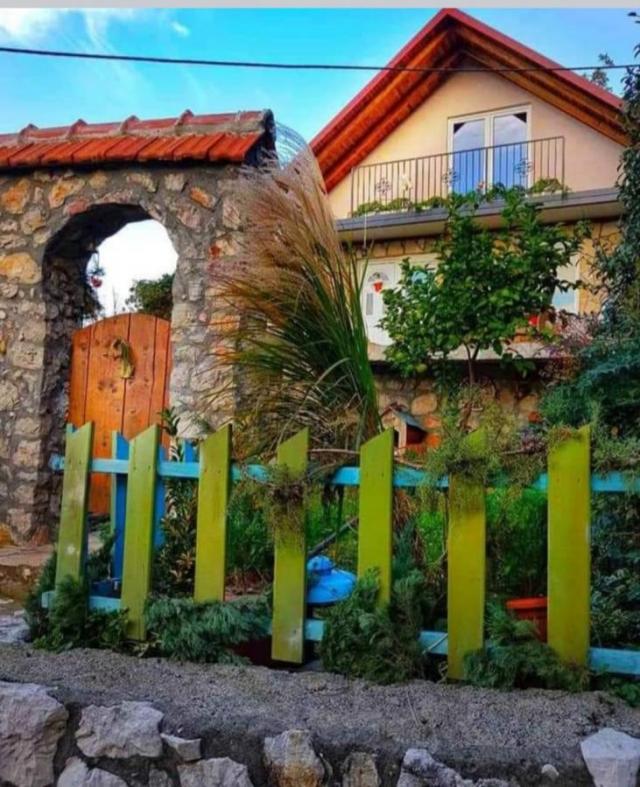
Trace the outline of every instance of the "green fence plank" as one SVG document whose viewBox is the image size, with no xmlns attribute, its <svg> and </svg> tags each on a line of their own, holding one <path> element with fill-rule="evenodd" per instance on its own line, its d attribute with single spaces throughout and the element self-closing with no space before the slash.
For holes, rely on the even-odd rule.
<svg viewBox="0 0 640 787">
<path fill-rule="evenodd" d="M 56 586 L 68 575 L 79 581 L 82 575 L 86 540 L 86 524 L 89 489 L 91 454 L 93 435 L 93 423 L 88 422 L 76 431 L 67 429 L 66 436 L 65 462 L 58 543 L 56 577 Z"/>
<path fill-rule="evenodd" d="M 360 455 L 359 523 L 358 530 L 358 576 L 362 576 L 369 569 L 378 568 L 380 577 L 380 603 L 388 602 L 390 598 L 391 580 L 393 516 L 393 466 L 394 434 L 391 428 L 361 446 Z"/>
<path fill-rule="evenodd" d="M 297 534 L 284 531 L 276 535 L 274 561 L 272 641 L 272 659 L 295 663 L 302 663 L 304 651 L 304 628 L 306 605 L 306 539 L 304 533 Z M 280 467 L 286 467 L 292 475 L 302 475 L 306 470 L 308 461 L 309 431 L 304 429 L 278 447 L 277 462 Z"/>
<path fill-rule="evenodd" d="M 583 427 L 570 437 L 549 450 L 548 463 L 548 643 L 565 662 L 587 665 L 590 635 L 590 428 Z"/>
<path fill-rule="evenodd" d="M 128 634 L 132 639 L 143 640 L 145 636 L 144 607 L 151 585 L 152 554 L 156 476 L 156 465 L 158 456 L 159 431 L 157 426 L 151 426 L 130 442 L 129 468 L 125 523 L 124 556 L 121 601 L 121 607 L 128 610 Z"/>
<path fill-rule="evenodd" d="M 464 678 L 464 658 L 467 653 L 483 646 L 486 572 L 486 516 L 485 491 L 482 485 L 461 475 L 453 475 L 450 479 L 449 494 L 448 579 L 448 677 L 457 680 Z M 485 434 L 479 430 L 468 436 L 470 443 L 479 443 L 485 439 Z"/>
<path fill-rule="evenodd" d="M 201 443 L 199 452 L 200 472 L 198 495 L 195 580 L 194 597 L 196 601 L 224 600 L 226 567 L 227 525 L 227 510 L 230 490 L 232 431 L 231 425 L 227 425 Z"/>
</svg>

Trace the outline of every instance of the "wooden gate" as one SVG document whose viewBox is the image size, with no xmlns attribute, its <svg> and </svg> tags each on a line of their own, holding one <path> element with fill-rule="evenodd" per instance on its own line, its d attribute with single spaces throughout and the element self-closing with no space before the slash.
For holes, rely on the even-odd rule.
<svg viewBox="0 0 640 787">
<path fill-rule="evenodd" d="M 76 428 L 88 421 L 94 421 L 93 458 L 111 457 L 112 431 L 119 431 L 129 440 L 147 427 L 160 421 L 159 412 L 168 406 L 168 390 L 171 362 L 170 325 L 168 321 L 145 314 L 134 313 L 118 315 L 99 321 L 77 331 L 73 334 L 68 419 Z M 90 512 L 104 514 L 110 511 L 110 479 L 104 475 L 93 475 L 91 485 Z"/>
</svg>

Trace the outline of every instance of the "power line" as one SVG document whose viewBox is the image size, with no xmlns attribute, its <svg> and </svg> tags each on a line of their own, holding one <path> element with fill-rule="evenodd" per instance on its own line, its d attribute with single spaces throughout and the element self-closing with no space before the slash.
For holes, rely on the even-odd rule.
<svg viewBox="0 0 640 787">
<path fill-rule="evenodd" d="M 158 56 L 109 54 L 103 53 L 75 52 L 0 46 L 0 53 L 61 58 L 174 65 L 292 70 L 360 71 L 431 73 L 485 73 L 570 72 L 576 71 L 629 69 L 638 67 L 638 64 L 594 65 L 568 67 L 564 66 L 491 67 L 410 67 L 386 65 L 382 66 L 349 64 L 295 63 L 281 63 L 254 61 L 198 59 L 192 58 L 174 58 Z"/>
</svg>

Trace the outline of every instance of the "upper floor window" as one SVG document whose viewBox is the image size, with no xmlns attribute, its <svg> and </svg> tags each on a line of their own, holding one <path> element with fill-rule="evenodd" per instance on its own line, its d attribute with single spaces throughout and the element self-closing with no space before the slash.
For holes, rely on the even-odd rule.
<svg viewBox="0 0 640 787">
<path fill-rule="evenodd" d="M 483 190 L 498 183 L 508 187 L 519 185 L 525 187 L 529 185 L 532 164 L 529 160 L 530 120 L 531 111 L 527 106 L 449 119 L 449 151 L 451 155 L 449 177 L 451 190 L 462 193 L 479 189 Z"/>
</svg>

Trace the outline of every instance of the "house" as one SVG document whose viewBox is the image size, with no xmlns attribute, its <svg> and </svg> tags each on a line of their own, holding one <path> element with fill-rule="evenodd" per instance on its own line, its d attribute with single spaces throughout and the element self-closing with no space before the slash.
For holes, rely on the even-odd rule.
<svg viewBox="0 0 640 787">
<path fill-rule="evenodd" d="M 571 223 L 584 218 L 592 221 L 594 239 L 606 245 L 616 244 L 621 207 L 615 185 L 620 156 L 626 141 L 620 98 L 570 71 L 556 70 L 559 65 L 457 9 L 443 9 L 394 57 L 389 66 L 408 69 L 380 71 L 310 142 L 322 171 L 340 237 L 369 259 L 362 303 L 370 338 L 370 357 L 377 367 L 383 407 L 400 399 L 415 415 L 428 416 L 435 409 L 432 389 L 426 380 L 400 390 L 397 379 L 384 363 L 384 348 L 391 340 L 378 324 L 383 314 L 383 290 L 398 283 L 402 258 L 409 257 L 414 264 L 435 265 L 434 242 L 442 231 L 444 212 L 436 203 L 451 190 L 462 192 L 498 183 L 536 188 L 543 203 L 542 220 Z M 496 370 L 490 375 L 500 399 L 527 418 L 535 411 L 535 391 L 531 386 L 496 380 Z M 599 303 L 587 290 L 556 293 L 554 306 L 581 315 L 598 309 Z M 587 242 L 569 270 L 560 272 L 566 280 L 588 279 L 594 242 Z M 499 206 L 482 206 L 480 221 L 488 227 L 497 226 Z M 493 353 L 483 355 L 489 369 Z M 537 350 L 521 346 L 524 353 Z"/>
</svg>

